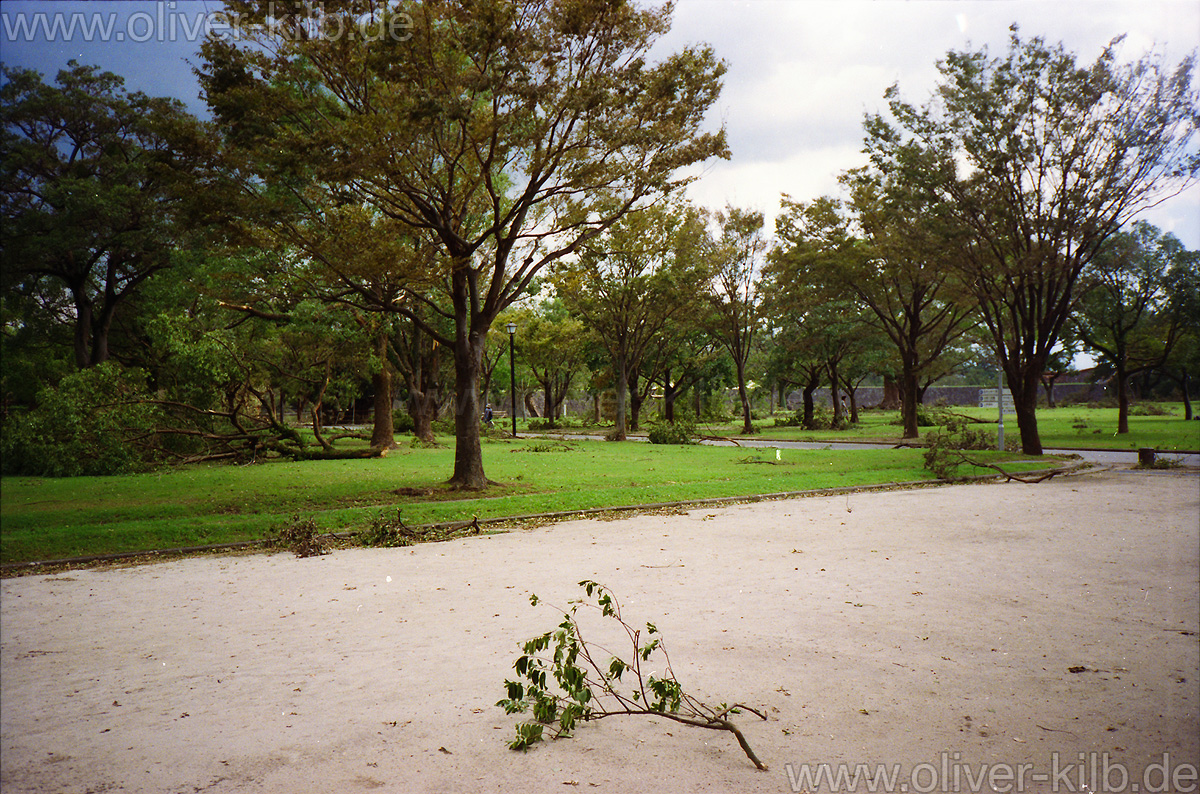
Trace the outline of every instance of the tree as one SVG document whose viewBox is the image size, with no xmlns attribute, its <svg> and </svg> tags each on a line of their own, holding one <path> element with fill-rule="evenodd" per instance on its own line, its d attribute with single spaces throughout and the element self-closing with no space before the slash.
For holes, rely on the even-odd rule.
<svg viewBox="0 0 1200 794">
<path fill-rule="evenodd" d="M 671 423 L 675 423 L 675 404 L 680 395 L 690 389 L 697 388 L 703 381 L 720 379 L 721 375 L 717 372 L 718 360 L 723 354 L 718 345 L 699 326 L 693 317 L 680 316 L 665 325 L 656 344 L 651 346 L 643 360 L 640 373 L 647 381 L 661 386 L 663 393 L 663 405 L 662 418 Z"/>
<path fill-rule="evenodd" d="M 1074 359 L 1076 351 L 1069 338 L 1064 340 L 1064 346 L 1053 350 L 1047 358 L 1046 369 L 1041 378 L 1041 382 L 1045 393 L 1048 408 L 1056 408 L 1053 389 L 1057 380 L 1064 375 L 1075 372 Z"/>
<path fill-rule="evenodd" d="M 117 310 L 153 276 L 172 265 L 172 255 L 197 217 L 203 217 L 200 204 L 215 195 L 207 170 L 211 157 L 208 129 L 189 114 L 177 100 L 126 92 L 120 76 L 71 61 L 69 69 L 58 72 L 55 85 L 47 85 L 34 70 L 1 68 L 0 107 L 0 233 L 2 237 L 2 287 L 19 293 L 73 328 L 73 357 L 79 369 L 96 365 L 110 358 L 109 333 Z"/>
<path fill-rule="evenodd" d="M 934 98 L 919 108 L 902 101 L 895 85 L 886 94 L 896 127 L 879 116 L 867 118 L 867 148 L 875 168 L 915 184 L 943 199 L 964 231 L 955 265 L 964 284 L 974 293 L 1012 392 L 1024 454 L 1042 454 L 1036 419 L 1037 390 L 1049 356 L 1058 344 L 1071 310 L 1081 272 L 1125 221 L 1190 183 L 1200 169 L 1200 157 L 1192 144 L 1197 124 L 1197 95 L 1191 84 L 1194 56 L 1170 70 L 1154 53 L 1126 65 L 1116 63 L 1115 39 L 1091 65 L 1078 66 L 1074 55 L 1039 38 L 1024 41 L 1013 26 L 1007 56 L 992 58 L 987 51 L 951 52 L 937 65 L 942 77 Z"/>
<path fill-rule="evenodd" d="M 456 390 L 456 454 L 451 486 L 485 488 L 479 431 L 481 358 L 488 331 L 499 313 L 522 295 L 545 266 L 578 252 L 584 243 L 636 208 L 687 181 L 674 176 L 677 169 L 726 153 L 723 131 L 705 134 L 699 126 L 718 93 L 722 67 L 708 48 L 685 49 L 652 66 L 646 59 L 653 42 L 669 28 L 667 10 L 637 10 L 631 3 L 602 0 L 435 0 L 399 9 L 387 3 L 235 0 L 227 4 L 240 25 L 240 39 L 206 41 L 202 82 L 219 119 L 270 140 L 282 121 L 303 119 L 279 139 L 298 158 L 311 158 L 323 181 L 344 185 L 348 196 L 417 231 L 440 251 L 454 335 L 445 339 L 432 327 L 426 330 L 454 351 Z M 334 24 L 343 35 L 324 35 Z"/>
<path fill-rule="evenodd" d="M 644 358 L 671 320 L 699 304 L 707 272 L 697 255 L 699 238 L 704 234 L 701 215 L 688 208 L 657 206 L 628 215 L 601 236 L 587 243 L 579 260 L 559 266 L 552 277 L 557 292 L 570 312 L 577 314 L 596 335 L 609 354 L 616 388 L 616 439 L 625 440 L 628 431 L 626 405 L 632 374 L 639 372 Z"/>
<path fill-rule="evenodd" d="M 552 428 L 574 380 L 584 367 L 588 331 L 579 320 L 570 316 L 560 300 L 547 300 L 538 305 L 536 309 L 513 313 L 512 318 L 520 330 L 522 342 L 518 350 L 520 361 L 527 366 L 542 389 L 544 398 L 544 410 L 548 427 Z"/>
<path fill-rule="evenodd" d="M 445 346 L 423 330 L 425 325 L 396 314 L 388 351 L 394 366 L 404 379 L 407 395 L 408 412 L 413 422 L 413 436 L 427 444 L 434 444 L 433 422 L 447 400 L 446 384 L 452 378 Z M 413 310 L 421 311 L 419 306 Z"/>
<path fill-rule="evenodd" d="M 1185 319 L 1182 312 L 1171 311 L 1168 289 L 1172 275 L 1178 273 L 1190 254 L 1173 235 L 1165 234 L 1145 221 L 1137 221 L 1129 232 L 1121 232 L 1110 238 L 1083 274 L 1083 294 L 1072 320 L 1075 332 L 1086 348 L 1097 354 L 1112 367 L 1116 381 L 1118 401 L 1118 433 L 1128 433 L 1129 381 L 1133 375 L 1162 367 L 1179 338 Z"/>
<path fill-rule="evenodd" d="M 1193 409 L 1190 393 L 1193 378 L 1200 377 L 1200 252 L 1188 251 L 1185 256 L 1178 258 L 1168 275 L 1167 288 L 1167 310 L 1180 321 L 1179 338 L 1161 367 L 1163 374 L 1178 386 L 1184 403 L 1186 420 L 1193 420 Z"/>
<path fill-rule="evenodd" d="M 742 434 L 754 433 L 747 382 L 747 365 L 760 320 L 759 311 L 761 296 L 756 288 L 761 258 L 767 246 L 761 234 L 763 223 L 763 213 L 728 207 L 715 217 L 720 227 L 720 237 L 712 252 L 713 289 L 709 296 L 709 315 L 707 330 L 729 354 L 734 364 L 743 422 Z"/>
<path fill-rule="evenodd" d="M 954 225 L 946 218 L 950 210 L 933 196 L 881 174 L 863 169 L 845 174 L 844 181 L 851 187 L 853 212 L 866 242 L 859 256 L 834 260 L 841 266 L 837 274 L 870 310 L 876 326 L 884 332 L 896 347 L 900 363 L 901 414 L 904 438 L 918 438 L 919 383 L 930 376 L 947 350 L 976 323 L 974 302 L 956 277 L 952 264 L 956 239 Z"/>
</svg>

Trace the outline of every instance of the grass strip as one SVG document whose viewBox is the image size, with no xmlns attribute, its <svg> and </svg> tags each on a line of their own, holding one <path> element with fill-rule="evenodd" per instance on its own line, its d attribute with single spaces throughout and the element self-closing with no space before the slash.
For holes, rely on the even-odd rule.
<svg viewBox="0 0 1200 794">
<path fill-rule="evenodd" d="M 485 470 L 498 484 L 482 492 L 455 492 L 441 485 L 453 469 L 453 448 L 405 448 L 379 459 L 302 462 L 274 461 L 248 466 L 199 466 L 139 475 L 53 479 L 5 478 L 0 498 L 0 564 L 261 540 L 296 516 L 312 518 L 324 533 L 364 528 L 379 513 L 398 514 L 411 526 L 632 505 L 737 497 L 932 479 L 922 466 L 921 450 L 783 450 L 777 461 L 774 449 L 658 445 L 522 439 L 485 441 Z M 1043 467 L 1045 462 L 1013 463 L 1014 471 Z M 989 461 L 1012 459 L 998 453 L 981 453 Z M 963 469 L 962 475 L 990 473 Z"/>
</svg>

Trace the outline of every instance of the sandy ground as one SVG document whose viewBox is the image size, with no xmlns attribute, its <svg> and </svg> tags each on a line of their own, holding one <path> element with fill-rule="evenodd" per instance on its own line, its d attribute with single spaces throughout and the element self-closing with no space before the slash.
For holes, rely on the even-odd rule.
<svg viewBox="0 0 1200 794">
<path fill-rule="evenodd" d="M 780 792 L 815 788 L 812 775 L 868 764 L 876 787 L 912 791 L 1195 791 L 1200 752 L 1200 478 L 1195 473 L 1111 471 L 1028 485 L 972 485 L 794 500 L 607 522 L 588 520 L 402 549 L 347 550 L 304 560 L 287 553 L 193 558 L 159 564 L 8 579 L 2 584 L 2 792 L 516 792 Z M 756 771 L 729 735 L 643 718 L 616 718 L 582 726 L 574 737 L 520 753 L 506 749 L 516 720 L 496 708 L 520 641 L 556 625 L 557 612 L 528 604 L 530 592 L 560 605 L 580 594 L 575 582 L 586 577 L 605 582 L 618 594 L 628 619 L 658 624 L 684 687 L 707 702 L 740 701 L 766 710 L 769 721 L 740 716 L 748 740 L 771 770 Z M 901 778 L 881 781 L 897 763 Z"/>
</svg>

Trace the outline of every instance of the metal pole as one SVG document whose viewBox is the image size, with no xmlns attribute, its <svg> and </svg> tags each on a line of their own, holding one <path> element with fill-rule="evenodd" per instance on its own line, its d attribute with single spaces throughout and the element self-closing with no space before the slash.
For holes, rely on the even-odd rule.
<svg viewBox="0 0 1200 794">
<path fill-rule="evenodd" d="M 517 436 L 516 395 L 515 388 L 515 370 L 514 343 L 515 325 L 510 323 L 507 329 L 510 336 L 510 386 L 512 409 L 512 432 L 515 439 Z"/>
</svg>

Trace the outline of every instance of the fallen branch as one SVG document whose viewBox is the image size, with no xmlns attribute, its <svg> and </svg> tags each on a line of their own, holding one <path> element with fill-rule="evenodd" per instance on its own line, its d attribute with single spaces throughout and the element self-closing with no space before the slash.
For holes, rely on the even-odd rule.
<svg viewBox="0 0 1200 794">
<path fill-rule="evenodd" d="M 627 636 L 633 651 L 630 662 L 614 655 L 605 662 L 598 661 L 595 651 L 609 652 L 584 640 L 576 614 L 584 600 L 573 601 L 556 631 L 549 631 L 522 644 L 522 654 L 513 665 L 518 681 L 506 680 L 507 697 L 496 704 L 510 714 L 531 710 L 535 721 L 517 724 L 517 738 L 508 746 L 521 751 L 543 740 L 545 727 L 551 730 L 550 738 L 568 738 L 577 723 L 617 716 L 642 716 L 657 717 L 696 727 L 731 732 L 746 755 L 759 770 L 767 769 L 751 748 L 744 735 L 727 716 L 744 710 L 766 720 L 764 712 L 739 704 L 711 707 L 684 692 L 674 673 L 662 639 L 656 636 L 642 645 L 641 630 L 633 628 L 622 617 L 619 605 L 607 588 L 589 579 L 579 583 L 589 598 L 595 596 L 597 603 L 585 605 L 616 621 Z M 664 676 L 643 673 L 643 665 L 658 654 Z M 646 623 L 647 637 L 659 634 L 653 623 Z M 558 692 L 547 687 L 550 677 L 557 684 Z M 535 594 L 530 600 L 535 607 L 539 601 Z M 630 674 L 623 687 L 622 675 Z"/>
<path fill-rule="evenodd" d="M 721 441 L 726 442 L 738 447 L 742 446 L 735 438 L 723 436 L 707 435 L 700 435 L 696 437 L 701 440 L 716 441 Z"/>
<path fill-rule="evenodd" d="M 997 472 L 1006 478 L 1006 482 L 1015 481 L 1026 484 L 1036 484 L 1048 480 L 1063 472 L 1058 469 L 1043 472 L 1032 478 L 1028 478 L 1012 473 L 993 463 L 978 461 L 969 457 L 960 451 L 947 450 L 944 454 L 958 458 L 952 464 L 956 466 L 963 464 L 992 470 Z"/>
</svg>

